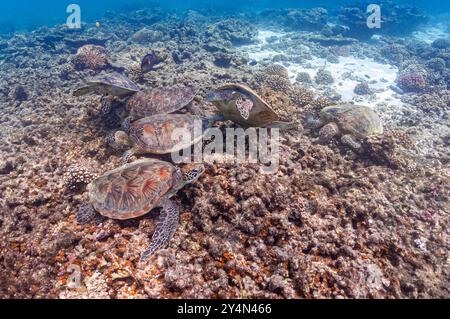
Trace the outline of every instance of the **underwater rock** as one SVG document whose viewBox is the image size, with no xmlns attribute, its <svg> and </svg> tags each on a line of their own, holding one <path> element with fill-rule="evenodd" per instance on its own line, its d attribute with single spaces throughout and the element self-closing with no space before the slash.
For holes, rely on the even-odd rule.
<svg viewBox="0 0 450 319">
<path fill-rule="evenodd" d="M 404 91 L 402 89 L 395 85 L 390 85 L 389 88 L 398 94 L 404 94 Z"/>
<path fill-rule="evenodd" d="M 357 84 L 354 89 L 354 93 L 360 95 L 368 95 L 372 94 L 372 90 L 371 90 L 367 81 L 364 81 Z"/>
<path fill-rule="evenodd" d="M 13 91 L 13 98 L 15 101 L 22 102 L 28 100 L 29 96 L 24 86 L 20 85 L 19 85 L 15 87 Z"/>
<path fill-rule="evenodd" d="M 14 166 L 12 161 L 8 160 L 0 160 L 0 174 L 5 175 L 10 173 L 14 170 Z"/>
<path fill-rule="evenodd" d="M 217 52 L 213 54 L 214 59 L 214 63 L 215 65 L 223 68 L 227 68 L 230 67 L 233 57 L 231 54 L 223 52 Z"/>
<path fill-rule="evenodd" d="M 146 73 L 151 71 L 155 69 L 163 60 L 160 56 L 160 52 L 156 51 L 149 52 L 142 60 L 140 65 L 140 69 L 142 73 Z"/>
<path fill-rule="evenodd" d="M 308 37 L 308 41 L 318 43 L 324 46 L 342 46 L 356 44 L 357 40 L 351 38 L 339 36 L 330 38 L 318 35 L 316 36 L 312 36 Z"/>
<path fill-rule="evenodd" d="M 135 42 L 141 44 L 148 44 L 162 40 L 163 34 L 162 32 L 148 29 L 147 28 L 143 28 L 135 33 L 130 39 L 130 41 Z"/>
<path fill-rule="evenodd" d="M 101 36 L 97 37 L 98 36 L 89 37 L 91 36 L 71 37 L 70 36 L 64 38 L 65 45 L 69 47 L 69 48 L 73 48 L 77 49 L 83 46 L 88 45 L 101 46 L 105 46 L 108 41 L 111 40 L 111 36 L 105 37 Z"/>
<path fill-rule="evenodd" d="M 437 40 L 433 41 L 432 46 L 433 48 L 442 49 L 446 49 L 450 48 L 450 39 L 446 38 L 441 38 L 439 39 L 435 39 Z"/>
<path fill-rule="evenodd" d="M 391 130 L 380 135 L 376 135 L 368 137 L 365 144 L 365 150 L 369 156 L 370 156 L 376 161 L 395 169 L 400 169 L 409 171 L 413 171 L 415 169 L 415 165 L 411 157 L 408 156 L 408 150 L 413 150 L 415 146 L 409 135 L 401 130 Z"/>
<path fill-rule="evenodd" d="M 435 71 L 441 72 L 445 70 L 446 66 L 446 63 L 444 59 L 440 58 L 432 58 L 434 59 L 430 59 L 426 64 L 426 66 L 434 70 Z"/>
</svg>

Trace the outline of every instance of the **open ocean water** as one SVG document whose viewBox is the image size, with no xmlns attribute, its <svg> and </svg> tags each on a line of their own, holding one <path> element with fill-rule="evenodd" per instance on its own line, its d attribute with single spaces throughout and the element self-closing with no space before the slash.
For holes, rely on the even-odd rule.
<svg viewBox="0 0 450 319">
<path fill-rule="evenodd" d="M 450 1 L 293 1 L 243 0 L 65 1 L 0 1 L 0 298 L 184 298 L 188 299 L 407 298 L 449 298 L 450 98 Z"/>
<path fill-rule="evenodd" d="M 64 23 L 67 17 L 66 10 L 67 6 L 73 3 L 81 6 L 83 18 L 87 21 L 92 21 L 97 20 L 104 16 L 107 12 L 114 15 L 114 12 L 124 12 L 153 4 L 170 9 L 183 11 L 191 9 L 195 10 L 209 8 L 214 8 L 225 11 L 242 10 L 250 12 L 270 8 L 309 8 L 321 6 L 332 10 L 337 9 L 341 6 L 361 2 L 356 0 L 342 0 L 336 1 L 314 0 L 282 0 L 278 1 L 260 0 L 226 1 L 210 0 L 188 0 L 184 1 L 170 0 L 165 1 L 153 0 L 149 1 L 141 0 L 120 0 L 112 1 L 102 0 L 90 1 L 86 0 L 72 1 L 56 1 L 48 0 L 34 1 L 32 0 L 10 1 L 1 0 L 0 3 L 2 6 L 0 13 L 0 26 L 7 26 L 15 30 L 30 29 L 41 26 L 51 26 L 57 24 Z M 400 4 L 411 5 L 421 9 L 430 14 L 450 13 L 450 2 L 444 1 L 396 0 L 398 1 L 392 1 Z M 377 0 L 372 2 L 376 4 Z"/>
</svg>

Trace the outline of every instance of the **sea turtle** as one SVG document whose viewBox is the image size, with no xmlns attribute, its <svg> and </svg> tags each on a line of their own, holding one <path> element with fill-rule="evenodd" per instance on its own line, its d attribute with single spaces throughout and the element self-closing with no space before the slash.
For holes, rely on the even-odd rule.
<svg viewBox="0 0 450 319">
<path fill-rule="evenodd" d="M 290 129 L 296 125 L 292 122 L 285 122 L 280 120 L 280 116 L 259 96 L 252 90 L 245 85 L 237 84 L 227 84 L 208 94 L 208 101 L 215 105 L 225 120 L 230 120 L 244 127 L 270 127 L 284 129 Z"/>
<path fill-rule="evenodd" d="M 108 172 L 88 184 L 87 189 L 89 196 L 89 203 L 83 205 L 76 215 L 78 224 L 86 224 L 96 216 L 96 212 L 111 219 L 124 220 L 138 217 L 146 214 L 156 207 L 161 207 L 160 217 L 153 235 L 151 245 L 141 256 L 141 260 L 145 260 L 157 250 L 167 244 L 175 233 L 179 218 L 179 210 L 176 204 L 169 199 L 187 184 L 195 182 L 205 170 L 203 164 L 185 164 L 181 169 L 170 163 L 154 159 L 144 159 L 123 166 Z"/>
<path fill-rule="evenodd" d="M 179 151 L 188 147 L 201 141 L 208 128 L 210 128 L 215 121 L 222 119 L 221 116 L 204 117 L 187 114 L 160 114 L 143 118 L 131 123 L 128 135 L 122 131 L 116 132 L 110 142 L 114 148 L 118 148 L 127 145 L 133 147 L 124 154 L 123 159 L 124 163 L 128 162 L 129 158 L 136 154 L 167 154 Z"/>
<path fill-rule="evenodd" d="M 169 88 L 156 88 L 148 90 L 143 90 L 137 93 L 128 99 L 126 105 L 129 115 L 124 121 L 123 126 L 126 131 L 128 131 L 130 123 L 135 120 L 145 117 L 160 114 L 169 114 L 177 111 L 188 105 L 195 97 L 198 93 L 199 89 L 191 87 L 171 87 Z"/>
<path fill-rule="evenodd" d="M 340 135 L 342 143 L 357 151 L 361 150 L 361 144 L 359 141 L 369 136 L 383 134 L 383 126 L 379 117 L 370 107 L 350 104 L 343 104 L 339 105 L 324 107 L 320 112 L 320 119 L 315 119 L 310 115 L 307 119 L 307 126 L 311 128 L 321 128 L 319 132 L 319 141 L 322 143 L 327 143 L 335 136 Z"/>
<path fill-rule="evenodd" d="M 102 112 L 105 114 L 109 113 L 111 106 L 111 101 L 112 97 L 116 97 L 123 98 L 134 94 L 141 90 L 140 88 L 125 76 L 117 73 L 112 74 L 106 74 L 100 75 L 87 82 L 86 86 L 76 89 L 72 94 L 77 97 L 85 95 L 92 93 L 96 93 L 103 96 L 102 101 Z"/>
</svg>

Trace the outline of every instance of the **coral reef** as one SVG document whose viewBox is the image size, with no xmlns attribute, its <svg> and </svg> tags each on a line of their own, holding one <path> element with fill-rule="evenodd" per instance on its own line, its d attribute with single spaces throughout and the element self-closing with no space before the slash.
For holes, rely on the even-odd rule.
<svg viewBox="0 0 450 319">
<path fill-rule="evenodd" d="M 79 165 L 73 165 L 68 168 L 63 177 L 64 184 L 66 188 L 72 191 L 76 191 L 81 189 L 88 184 L 94 180 L 97 176 L 95 173 L 89 172 L 86 168 Z"/>
<path fill-rule="evenodd" d="M 354 93 L 358 94 L 359 95 L 368 95 L 372 93 L 372 90 L 371 90 L 367 81 L 364 81 L 357 84 L 354 89 Z"/>
<path fill-rule="evenodd" d="M 195 12 L 177 14 L 154 7 L 108 17 L 100 28 L 86 26 L 82 30 L 70 31 L 60 26 L 15 34 L 0 42 L 0 141 L 0 298 L 402 298 L 448 298 L 450 286 L 448 264 L 448 199 L 450 195 L 448 160 L 448 121 L 450 102 L 448 67 L 448 47 L 442 39 L 432 44 L 387 37 L 381 46 L 354 41 L 341 48 L 311 39 L 311 31 L 270 36 L 266 46 L 283 51 L 279 58 L 289 71 L 274 64 L 272 56 L 262 62 L 253 61 L 237 47 L 246 44 L 257 46 L 256 20 L 273 21 L 272 25 L 283 25 L 289 30 L 312 30 L 323 39 L 346 33 L 345 28 L 325 29 L 326 13 L 322 10 L 275 10 L 251 17 L 236 12 L 215 17 Z M 179 228 L 168 247 L 159 251 L 144 264 L 138 262 L 155 229 L 159 211 L 155 211 L 136 219 L 120 221 L 101 218 L 84 226 L 77 225 L 75 214 L 88 198 L 81 190 L 92 177 L 120 166 L 121 151 L 108 147 L 104 137 L 120 129 L 120 121 L 108 120 L 99 115 L 99 99 L 95 96 L 75 98 L 71 91 L 110 63 L 135 80 L 143 88 L 164 87 L 179 84 L 201 88 L 195 102 L 203 115 L 216 110 L 204 100 L 206 92 L 228 82 L 246 83 L 256 90 L 286 119 L 302 122 L 307 114 L 338 103 L 328 84 L 302 86 L 307 77 L 299 72 L 300 83 L 292 84 L 289 79 L 295 63 L 329 59 L 348 56 L 375 59 L 398 67 L 400 79 L 413 72 L 421 75 L 426 84 L 424 91 L 420 80 L 402 87 L 415 92 L 396 93 L 403 104 L 369 102 L 385 121 L 386 133 L 366 138 L 361 154 L 356 154 L 336 141 L 323 145 L 317 143 L 313 131 L 295 129 L 281 133 L 279 170 L 273 174 L 262 174 L 262 164 L 208 163 L 206 173 L 195 183 L 181 190 L 174 199 L 181 208 Z M 147 73 L 141 72 L 140 61 L 151 52 L 163 52 L 161 61 Z M 354 83 L 367 82 L 374 87 L 383 80 L 348 74 Z M 87 45 L 81 56 L 93 55 L 76 66 L 77 50 Z M 397 28 L 413 12 L 398 13 Z M 123 116 L 123 100 L 113 107 L 116 116 Z M 221 129 L 232 127 L 232 122 L 216 124 Z M 330 83 L 333 73 L 320 76 Z M 218 51 L 226 57 L 227 63 L 222 65 Z"/>
<path fill-rule="evenodd" d="M 297 74 L 296 81 L 303 84 L 311 84 L 312 82 L 312 80 L 310 74 L 306 72 L 300 72 Z"/>
<path fill-rule="evenodd" d="M 160 31 L 152 30 L 145 28 L 144 28 L 134 33 L 130 39 L 130 41 L 142 44 L 147 44 L 155 42 L 160 41 L 163 39 L 163 33 Z"/>
<path fill-rule="evenodd" d="M 264 72 L 269 75 L 279 76 L 280 77 L 289 79 L 289 77 L 287 69 L 283 66 L 279 64 L 271 64 L 265 68 L 263 72 Z"/>
<path fill-rule="evenodd" d="M 403 90 L 407 92 L 422 92 L 426 87 L 426 81 L 423 75 L 419 73 L 413 72 L 409 73 L 407 73 L 400 76 L 397 81 L 398 86 Z"/>
<path fill-rule="evenodd" d="M 80 69 L 86 69 L 85 68 L 93 70 L 100 70 L 105 68 L 108 64 L 107 55 L 105 50 L 103 47 L 95 45 L 85 45 L 78 49 L 77 53 L 73 60 L 73 65 L 74 63 L 75 68 Z"/>
<path fill-rule="evenodd" d="M 250 44 L 256 42 L 257 31 L 255 27 L 248 23 L 240 20 L 234 19 L 226 19 L 209 26 L 206 32 L 206 36 L 207 36 L 214 40 L 223 41 L 229 41 L 233 45 L 241 45 Z"/>
<path fill-rule="evenodd" d="M 294 113 L 294 108 L 288 95 L 282 92 L 276 91 L 270 88 L 266 87 L 261 87 L 257 92 L 272 108 L 283 120 L 288 121 L 292 118 L 292 114 Z"/>
<path fill-rule="evenodd" d="M 324 85 L 330 84 L 334 83 L 334 79 L 330 71 L 324 69 L 320 69 L 314 78 L 314 80 L 317 84 Z"/>
</svg>

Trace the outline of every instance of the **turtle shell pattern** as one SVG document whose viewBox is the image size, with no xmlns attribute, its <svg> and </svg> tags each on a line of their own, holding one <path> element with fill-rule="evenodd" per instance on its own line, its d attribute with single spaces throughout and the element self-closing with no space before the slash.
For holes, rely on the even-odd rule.
<svg viewBox="0 0 450 319">
<path fill-rule="evenodd" d="M 201 117 L 187 114 L 169 114 L 165 115 L 156 115 L 143 118 L 132 123 L 130 127 L 130 131 L 129 135 L 132 141 L 142 150 L 147 153 L 158 154 L 166 154 L 179 151 L 199 141 L 203 136 L 204 131 L 208 124 L 206 120 Z M 180 129 L 180 134 L 174 134 L 176 129 Z"/>
<path fill-rule="evenodd" d="M 342 132 L 352 134 L 360 138 L 364 138 L 371 135 L 382 134 L 383 132 L 383 128 L 382 123 L 378 115 L 369 107 L 350 104 L 343 104 L 345 105 L 332 106 L 324 108 L 322 112 L 329 114 L 331 116 Z"/>
<path fill-rule="evenodd" d="M 255 92 L 246 86 L 238 84 L 226 84 L 218 89 L 219 91 L 224 90 L 234 90 L 240 93 L 246 97 L 247 101 L 251 105 L 246 112 L 245 116 L 236 104 L 238 101 L 234 100 L 215 104 L 219 111 L 227 120 L 231 120 L 245 127 L 263 127 L 276 121 L 280 121 L 280 118 L 272 108 Z"/>
<path fill-rule="evenodd" d="M 128 100 L 127 105 L 130 111 L 130 115 L 134 118 L 140 118 L 160 114 L 167 114 L 175 112 L 186 106 L 192 101 L 199 91 L 199 89 L 188 87 L 173 87 L 171 88 L 157 88 L 149 90 L 144 90 L 137 93 Z"/>
<path fill-rule="evenodd" d="M 88 190 L 91 203 L 96 211 L 102 215 L 113 219 L 124 220 L 141 216 L 147 213 L 157 205 L 162 196 L 166 194 L 173 186 L 173 178 L 176 168 L 169 163 L 153 159 L 146 159 L 131 163 L 116 169 L 108 172 L 88 185 Z"/>
</svg>

